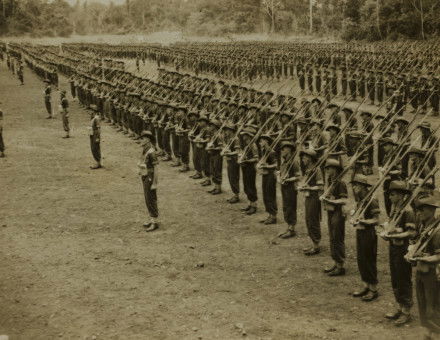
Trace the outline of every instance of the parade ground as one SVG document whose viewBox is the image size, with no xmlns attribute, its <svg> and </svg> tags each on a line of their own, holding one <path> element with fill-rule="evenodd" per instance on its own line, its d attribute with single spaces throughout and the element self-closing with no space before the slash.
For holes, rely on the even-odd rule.
<svg viewBox="0 0 440 340">
<path fill-rule="evenodd" d="M 0 161 L 0 335 L 8 335 L 10 339 L 337 339 L 419 339 L 421 334 L 416 309 L 413 314 L 416 321 L 399 329 L 384 319 L 384 314 L 393 309 L 393 297 L 390 280 L 387 243 L 379 241 L 379 299 L 368 304 L 349 295 L 360 285 L 356 259 L 354 233 L 348 222 L 346 227 L 347 261 L 347 276 L 331 278 L 321 272 L 330 261 L 326 221 L 322 221 L 323 251 L 315 257 L 304 257 L 302 249 L 309 244 L 303 216 L 303 197 L 299 196 L 298 237 L 288 240 L 276 239 L 277 234 L 286 228 L 279 210 L 278 224 L 269 227 L 258 223 L 265 215 L 260 198 L 258 214 L 246 217 L 238 210 L 246 204 L 231 205 L 225 202 L 230 193 L 228 183 L 224 181 L 222 195 L 212 196 L 195 181 L 165 163 L 160 163 L 158 193 L 162 227 L 154 233 L 146 233 L 141 225 L 148 219 L 137 164 L 141 150 L 139 145 L 107 124 L 102 122 L 102 139 L 103 169 L 91 170 L 92 159 L 88 133 L 90 114 L 69 97 L 72 137 L 66 140 L 59 115 L 50 120 L 46 119 L 43 94 L 44 84 L 26 67 L 23 87 L 2 62 L 0 68 L 0 105 L 4 113 L 5 158 Z M 66 79 L 60 77 L 60 88 L 68 90 Z M 59 91 L 53 91 L 54 102 L 58 107 Z"/>
</svg>

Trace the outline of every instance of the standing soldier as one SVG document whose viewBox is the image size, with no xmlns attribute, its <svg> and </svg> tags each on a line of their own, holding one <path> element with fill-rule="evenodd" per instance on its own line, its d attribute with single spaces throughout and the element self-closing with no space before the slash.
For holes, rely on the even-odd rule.
<svg viewBox="0 0 440 340">
<path fill-rule="evenodd" d="M 325 172 L 327 176 L 327 184 L 330 189 L 328 194 L 325 196 L 320 196 L 325 205 L 325 209 L 327 212 L 331 254 L 334 264 L 329 267 L 324 269 L 324 272 L 330 276 L 338 276 L 345 275 L 345 270 L 344 266 L 345 258 L 345 214 L 343 211 L 343 207 L 346 203 L 347 196 L 348 194 L 346 184 L 339 179 L 339 174 L 342 169 L 340 161 L 331 157 L 326 161 L 325 168 Z"/>
<path fill-rule="evenodd" d="M 89 167 L 92 169 L 98 169 L 102 167 L 101 162 L 100 138 L 100 119 L 99 112 L 95 110 L 92 114 L 91 125 L 89 128 L 90 130 L 90 142 L 92 154 L 96 164 L 92 166 Z"/>
<path fill-rule="evenodd" d="M 410 311 L 413 304 L 412 289 L 412 266 L 404 257 L 407 252 L 410 240 L 416 235 L 415 222 L 415 218 L 411 208 L 404 206 L 405 197 L 411 193 L 404 181 L 392 181 L 389 187 L 389 198 L 391 202 L 390 220 L 384 226 L 384 232 L 381 233 L 381 237 L 389 242 L 389 256 L 391 279 L 394 294 L 398 307 L 396 311 L 385 315 L 388 320 L 395 320 L 395 326 L 401 326 L 410 322 L 411 318 Z"/>
<path fill-rule="evenodd" d="M 357 75 L 356 70 L 352 69 L 349 71 L 348 78 L 348 83 L 350 90 L 350 97 L 352 100 L 356 100 L 357 92 Z"/>
<path fill-rule="evenodd" d="M 69 132 L 70 132 L 69 119 L 69 112 L 68 114 L 69 103 L 66 97 L 66 91 L 62 89 L 60 96 L 61 106 L 62 110 L 61 111 L 63 126 L 64 130 L 67 134 L 62 138 L 68 138 L 70 137 Z"/>
<path fill-rule="evenodd" d="M 20 63 L 19 68 L 17 72 L 18 77 L 20 81 L 20 85 L 24 85 L 24 80 L 23 69 L 23 65 L 24 64 Z"/>
<path fill-rule="evenodd" d="M 378 200 L 373 198 L 358 220 L 352 221 L 353 225 L 356 229 L 356 243 L 358 268 L 364 285 L 363 289 L 352 293 L 353 297 L 361 297 L 363 301 L 369 302 L 378 298 L 377 285 L 377 236 L 375 227 L 378 225 L 378 220 L 380 212 Z M 372 186 L 365 175 L 357 174 L 351 182 L 355 199 L 359 206 L 360 202 L 366 199 L 369 190 Z"/>
<path fill-rule="evenodd" d="M 0 158 L 4 158 L 5 156 L 5 152 L 4 154 L 5 147 L 3 139 L 3 112 L 0 108 Z"/>
<path fill-rule="evenodd" d="M 71 95 L 74 100 L 76 98 L 76 94 L 75 81 L 73 74 L 69 77 L 69 82 Z"/>
<path fill-rule="evenodd" d="M 241 165 L 244 191 L 247 196 L 249 203 L 247 207 L 241 210 L 247 215 L 251 215 L 256 213 L 257 209 L 256 203 L 258 199 L 256 185 L 256 169 L 255 165 L 258 160 L 258 150 L 256 144 L 251 142 L 256 132 L 254 128 L 250 127 L 247 127 L 240 132 L 240 138 L 241 150 L 238 157 L 238 163 Z"/>
<path fill-rule="evenodd" d="M 279 181 L 281 186 L 284 220 L 288 226 L 287 230 L 278 236 L 282 238 L 288 238 L 296 236 L 295 227 L 297 223 L 297 190 L 296 183 L 300 177 L 300 171 L 299 166 L 294 159 L 295 155 L 295 144 L 290 141 L 284 141 L 281 145 L 281 161 L 279 175 Z"/>
<path fill-rule="evenodd" d="M 44 92 L 44 96 L 45 104 L 48 115 L 47 119 L 51 119 L 52 117 L 51 95 L 52 89 L 51 90 L 51 85 L 49 79 L 45 79 L 44 82 L 47 84 Z"/>
<path fill-rule="evenodd" d="M 367 87 L 368 95 L 370 100 L 370 104 L 374 105 L 375 103 L 376 82 L 376 78 L 374 73 L 372 72 L 374 71 L 370 71 L 367 80 Z"/>
<path fill-rule="evenodd" d="M 235 134 L 236 128 L 233 123 L 226 123 L 223 129 L 224 137 L 224 141 L 225 145 L 221 154 L 225 157 L 227 164 L 227 172 L 230 185 L 233 196 L 226 201 L 229 203 L 234 204 L 239 202 L 239 196 L 240 188 L 239 184 L 240 176 L 240 167 L 237 161 L 237 157 L 239 146 L 238 139 L 235 138 Z"/>
<path fill-rule="evenodd" d="M 381 104 L 383 103 L 384 95 L 384 83 L 383 72 L 378 72 L 377 74 L 376 83 L 377 93 L 377 97 L 379 104 Z"/>
<path fill-rule="evenodd" d="M 341 82 L 342 94 L 344 98 L 347 98 L 347 90 L 348 84 L 347 71 L 345 67 L 341 68 Z"/>
<path fill-rule="evenodd" d="M 264 220 L 259 222 L 267 225 L 271 224 L 275 224 L 277 221 L 276 215 L 277 215 L 276 186 L 276 177 L 275 172 L 277 165 L 277 159 L 275 150 L 270 150 L 270 146 L 272 143 L 272 138 L 268 135 L 262 135 L 259 139 L 259 143 L 262 154 L 264 158 L 259 166 L 259 170 L 261 171 L 262 175 L 262 188 L 263 200 L 266 212 L 268 213 L 268 217 Z"/>
<path fill-rule="evenodd" d="M 440 303 L 439 299 L 440 295 L 440 218 L 435 216 L 436 209 L 440 207 L 440 198 L 435 196 L 428 196 L 415 201 L 418 219 L 420 221 L 418 241 L 409 249 L 407 258 L 417 264 L 416 279 L 416 291 L 418 303 L 420 321 L 422 326 L 426 331 L 425 340 L 432 340 L 437 339 L 440 334 Z"/>
<path fill-rule="evenodd" d="M 159 215 L 157 201 L 157 167 L 158 161 L 155 148 L 154 147 L 154 136 L 150 131 L 144 130 L 141 135 L 143 139 L 143 150 L 140 163 L 138 165 L 143 185 L 145 201 L 151 220 L 150 222 L 144 224 L 148 233 L 159 228 L 158 217 Z"/>
<path fill-rule="evenodd" d="M 222 180 L 222 169 L 223 159 L 221 155 L 221 147 L 218 139 L 219 135 L 219 130 L 221 126 L 221 122 L 216 119 L 212 119 L 209 124 L 211 137 L 206 147 L 206 152 L 209 153 L 209 162 L 210 172 L 212 177 L 212 181 L 215 187 L 207 192 L 213 195 L 217 195 L 222 192 L 221 188 Z"/>
<path fill-rule="evenodd" d="M 300 187 L 299 190 L 304 192 L 305 202 L 305 218 L 308 235 L 312 241 L 312 246 L 304 249 L 304 254 L 308 256 L 316 255 L 320 253 L 321 230 L 320 226 L 321 214 L 321 204 L 319 198 L 320 194 L 318 193 L 322 191 L 323 182 L 321 174 L 321 171 L 316 171 L 307 184 Z M 310 148 L 308 149 L 302 150 L 300 154 L 301 164 L 300 168 L 303 169 L 303 174 L 309 174 L 316 165 L 317 155 L 316 151 Z"/>
</svg>

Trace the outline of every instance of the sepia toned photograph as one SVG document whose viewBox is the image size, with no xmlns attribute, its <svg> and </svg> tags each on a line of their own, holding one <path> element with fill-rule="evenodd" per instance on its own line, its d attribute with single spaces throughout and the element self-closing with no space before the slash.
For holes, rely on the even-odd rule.
<svg viewBox="0 0 440 340">
<path fill-rule="evenodd" d="M 365 339 L 440 340 L 440 0 L 0 0 L 0 340 L 155 340 L 204 340 Z"/>
</svg>

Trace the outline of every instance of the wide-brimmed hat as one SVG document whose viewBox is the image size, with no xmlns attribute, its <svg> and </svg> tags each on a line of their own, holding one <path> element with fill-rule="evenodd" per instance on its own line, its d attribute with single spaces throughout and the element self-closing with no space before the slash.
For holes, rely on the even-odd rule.
<svg viewBox="0 0 440 340">
<path fill-rule="evenodd" d="M 265 139 L 270 143 L 272 143 L 273 139 L 271 135 L 267 134 L 263 134 L 258 137 L 258 141 L 262 140 L 260 139 Z"/>
<path fill-rule="evenodd" d="M 243 129 L 240 133 L 241 136 L 248 135 L 246 136 L 254 137 L 256 133 L 256 130 L 254 128 L 250 127 L 247 127 Z"/>
<path fill-rule="evenodd" d="M 368 180 L 368 179 L 365 175 L 361 174 L 356 174 L 352 180 L 351 181 L 352 184 L 360 184 L 366 186 L 372 186 L 372 185 Z"/>
<path fill-rule="evenodd" d="M 325 168 L 333 167 L 338 169 L 342 169 L 342 166 L 339 160 L 331 158 L 327 159 L 325 164 Z"/>
<path fill-rule="evenodd" d="M 205 115 L 199 115 L 198 121 L 207 121 L 205 122 L 209 123 L 209 118 Z"/>
<path fill-rule="evenodd" d="M 292 149 L 295 149 L 296 147 L 295 143 L 294 143 L 290 141 L 283 141 L 280 146 L 281 150 L 282 149 L 286 147 L 288 147 Z"/>
<path fill-rule="evenodd" d="M 311 149 L 302 149 L 300 152 L 300 156 L 305 155 L 306 155 L 312 158 L 316 158 L 317 156 L 317 152 L 315 150 Z"/>
<path fill-rule="evenodd" d="M 429 206 L 437 208 L 440 208 L 440 198 L 438 194 L 436 195 L 429 195 L 415 200 L 414 203 L 416 208 L 419 209 L 425 206 Z"/>
<path fill-rule="evenodd" d="M 406 193 L 410 193 L 411 191 L 411 190 L 407 184 L 406 182 L 399 180 L 395 180 L 397 181 L 393 181 L 390 183 L 388 191 L 396 191 Z"/>
<path fill-rule="evenodd" d="M 221 127 L 222 123 L 217 119 L 213 119 L 209 121 L 209 124 L 215 126 L 218 130 Z"/>
<path fill-rule="evenodd" d="M 230 122 L 226 122 L 223 126 L 222 129 L 226 130 L 224 129 L 226 129 L 234 131 L 236 131 L 236 125 L 234 123 Z"/>
<path fill-rule="evenodd" d="M 143 132 L 142 130 L 141 137 L 144 138 L 149 138 L 150 140 L 154 140 L 155 138 L 155 137 L 152 132 L 148 130 L 144 130 Z"/>
<path fill-rule="evenodd" d="M 392 138 L 388 137 L 383 137 L 385 138 L 381 138 L 380 137 L 379 142 L 384 145 L 387 144 L 397 145 L 396 140 L 395 142 Z"/>
<path fill-rule="evenodd" d="M 338 125 L 334 124 L 329 124 L 326 128 L 325 130 L 328 131 L 331 129 L 333 129 L 337 131 L 337 132 L 341 131 L 341 129 Z"/>
</svg>

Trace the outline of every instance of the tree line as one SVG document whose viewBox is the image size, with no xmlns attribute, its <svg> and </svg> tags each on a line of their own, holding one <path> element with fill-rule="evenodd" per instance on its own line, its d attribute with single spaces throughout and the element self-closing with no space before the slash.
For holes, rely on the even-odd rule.
<svg viewBox="0 0 440 340">
<path fill-rule="evenodd" d="M 188 34 L 214 36 L 253 33 L 330 35 L 348 40 L 421 39 L 427 39 L 440 35 L 440 0 L 182 0 L 126 0 L 121 4 L 110 3 L 106 4 L 89 0 L 76 0 L 72 5 L 63 0 L 0 0 L 0 35 L 13 35 L 28 34 L 32 36 L 68 36 L 72 34 L 100 34 L 104 33 L 121 34 L 164 31 L 180 31 Z"/>
</svg>

